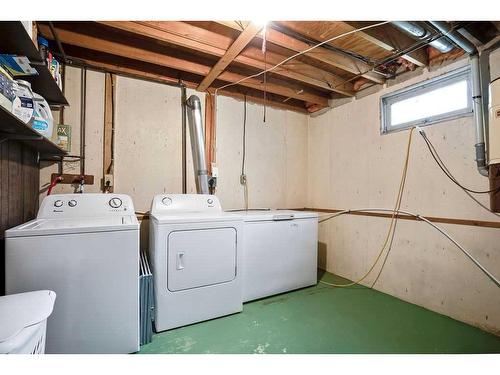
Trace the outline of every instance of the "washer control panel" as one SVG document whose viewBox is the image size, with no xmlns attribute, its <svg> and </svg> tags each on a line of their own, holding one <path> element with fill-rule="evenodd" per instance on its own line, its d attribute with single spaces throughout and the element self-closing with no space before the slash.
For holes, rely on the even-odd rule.
<svg viewBox="0 0 500 375">
<path fill-rule="evenodd" d="M 118 197 L 114 197 L 110 199 L 109 202 L 108 201 L 110 207 L 116 209 L 120 208 L 123 204 L 123 201 Z"/>
<path fill-rule="evenodd" d="M 132 215 L 135 213 L 132 201 L 129 196 L 121 194 L 59 194 L 47 196 L 43 199 L 37 218 L 64 217 L 78 217 L 101 216 L 130 214 Z"/>
</svg>

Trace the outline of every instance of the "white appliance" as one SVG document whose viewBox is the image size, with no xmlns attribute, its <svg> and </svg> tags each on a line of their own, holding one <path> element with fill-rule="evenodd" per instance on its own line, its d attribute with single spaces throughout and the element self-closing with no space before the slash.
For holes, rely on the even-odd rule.
<svg viewBox="0 0 500 375">
<path fill-rule="evenodd" d="M 257 211 L 242 211 L 244 220 L 243 275 L 243 298 L 244 302 L 269 296 L 304 287 L 317 284 L 317 252 L 318 230 L 318 214 L 314 212 L 282 210 L 261 210 Z"/>
<path fill-rule="evenodd" d="M 54 312 L 48 320 L 46 348 L 47 353 L 131 353 L 139 350 L 139 227 L 131 198 L 125 195 L 113 194 L 66 194 L 46 196 L 43 201 L 36 219 L 6 231 L 6 290 L 8 294 L 44 289 L 56 291 L 57 297 Z"/>
<path fill-rule="evenodd" d="M 489 141 L 488 145 L 489 153 L 489 165 L 500 164 L 500 76 L 490 83 L 489 102 Z"/>
<path fill-rule="evenodd" d="M 0 354 L 45 354 L 45 344 L 47 319 L 51 314 L 53 310 L 56 295 L 53 291 L 45 290 L 37 291 L 7 295 L 0 297 Z"/>
<path fill-rule="evenodd" d="M 218 199 L 214 195 L 190 194 L 155 195 L 151 209 L 150 232 L 150 258 L 153 270 L 155 297 L 155 327 L 157 332 L 202 321 L 242 311 L 241 279 L 241 263 L 242 216 L 223 212 Z"/>
</svg>

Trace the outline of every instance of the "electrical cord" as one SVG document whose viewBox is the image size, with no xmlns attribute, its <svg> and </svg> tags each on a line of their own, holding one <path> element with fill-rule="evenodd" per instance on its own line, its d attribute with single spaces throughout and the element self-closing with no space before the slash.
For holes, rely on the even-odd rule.
<svg viewBox="0 0 500 375">
<path fill-rule="evenodd" d="M 408 170 L 412 139 L 414 128 L 411 128 L 409 132 L 405 158 L 401 179 L 396 200 L 395 206 L 392 212 L 390 224 L 385 240 L 374 262 L 365 274 L 360 278 L 355 281 L 345 284 L 338 284 L 319 281 L 324 284 L 336 287 L 349 287 L 358 284 L 369 276 L 378 263 L 390 241 L 390 246 L 392 246 L 392 242 L 394 235 L 395 228 L 398 218 L 398 212 L 400 209 Z M 375 280 L 378 280 L 383 268 L 382 266 Z M 335 215 L 327 219 L 319 222 L 322 222 L 341 215 Z M 388 252 L 383 263 L 387 260 Z"/>
<path fill-rule="evenodd" d="M 493 211 L 488 207 L 486 206 L 481 202 L 473 195 L 468 191 L 464 189 L 462 189 L 467 196 L 471 199 L 478 205 L 490 213 L 500 218 L 500 214 Z M 450 175 L 451 173 L 442 160 L 436 152 L 436 156 L 439 161 L 441 162 L 441 165 Z M 426 137 L 429 142 L 428 146 L 432 147 L 435 151 L 435 149 L 433 145 L 427 137 Z M 423 132 L 423 129 L 419 129 L 420 132 Z M 456 185 L 461 188 L 463 188 L 459 185 Z"/>
<path fill-rule="evenodd" d="M 246 134 L 247 112 L 247 99 L 245 94 L 244 97 L 244 101 L 243 124 L 242 147 L 242 162 L 240 179 L 240 183 L 244 188 L 244 196 L 245 210 L 248 210 L 249 206 L 248 191 L 248 186 L 247 177 L 245 173 L 246 149 Z"/>
<path fill-rule="evenodd" d="M 436 163 L 446 176 L 455 184 L 465 191 L 476 194 L 484 194 L 495 193 L 500 191 L 500 186 L 494 189 L 483 191 L 475 190 L 465 187 L 459 182 L 457 180 L 451 173 L 442 160 L 431 141 L 430 141 L 425 133 L 422 129 L 419 129 L 419 132 L 426 144 L 428 149 Z"/>
<path fill-rule="evenodd" d="M 487 207 L 468 191 L 463 189 L 462 189 L 467 196 L 471 199 L 479 206 L 495 216 L 500 217 L 500 214 L 497 213 L 493 211 L 488 207 Z M 451 173 L 439 156 L 436 151 L 436 155 L 438 159 L 441 163 L 441 165 L 450 175 Z M 429 140 L 430 146 L 431 147 L 435 150 L 434 146 L 430 141 L 427 137 L 428 141 Z M 423 132 L 422 128 L 419 130 Z M 461 186 L 458 187 L 462 188 Z"/>
<path fill-rule="evenodd" d="M 328 39 L 313 46 L 297 53 L 283 60 L 279 63 L 269 68 L 252 75 L 243 78 L 235 82 L 229 83 L 220 87 L 215 90 L 215 94 L 216 96 L 218 91 L 228 87 L 240 84 L 240 83 L 252 78 L 254 78 L 266 73 L 270 72 L 276 69 L 280 66 L 293 59 L 297 57 L 307 53 L 323 45 L 333 41 L 355 33 L 380 26 L 388 23 L 391 21 L 384 21 L 378 23 L 359 28 L 349 31 Z"/>
<path fill-rule="evenodd" d="M 381 211 L 385 212 L 389 211 L 392 212 L 391 219 L 391 223 L 385 240 L 383 246 L 374 262 L 368 271 L 359 279 L 353 282 L 345 284 L 341 284 L 329 283 L 321 280 L 320 283 L 336 287 L 348 287 L 358 284 L 366 278 L 373 270 L 380 259 L 387 245 L 389 245 L 380 269 L 370 288 L 373 288 L 380 276 L 384 268 L 389 255 L 392 248 L 398 217 L 400 213 L 412 216 L 420 220 L 425 222 L 433 227 L 446 237 L 453 243 L 484 273 L 500 288 L 500 281 L 483 266 L 466 250 L 455 240 L 447 233 L 423 216 L 404 211 L 400 209 L 402 197 L 406 180 L 411 142 L 412 135 L 415 128 L 411 128 L 409 137 L 406 156 L 396 204 L 394 210 L 386 209 L 363 209 L 347 210 L 341 211 L 318 221 L 321 223 L 348 213 L 357 212 L 372 212 Z M 418 128 L 419 133 L 422 135 L 429 149 L 435 160 L 446 175 L 467 193 L 471 190 L 460 185 L 449 171 L 440 158 L 431 142 L 428 139 L 422 129 Z"/>
<path fill-rule="evenodd" d="M 466 257 L 470 260 L 492 281 L 500 288 L 500 281 L 490 272 L 478 261 L 459 243 L 450 235 L 444 230 L 432 222 L 424 216 L 403 210 L 398 210 L 397 213 L 414 217 L 419 221 L 422 221 L 431 226 L 446 237 L 449 240 L 458 248 L 459 248 Z M 356 209 L 344 210 L 336 213 L 330 216 L 319 221 L 321 223 L 340 216 L 343 215 L 358 212 L 394 212 L 394 209 L 378 208 L 362 208 Z M 337 286 L 338 285 L 321 281 L 320 282 L 327 285 Z"/>
<path fill-rule="evenodd" d="M 393 247 L 393 244 L 396 232 L 397 225 L 399 221 L 395 219 L 394 229 L 393 229 L 391 237 L 388 248 L 376 277 L 375 278 L 370 287 L 371 288 L 373 289 L 375 285 L 378 281 L 384 269 L 388 259 Z M 399 217 L 396 218 L 399 219 Z"/>
</svg>

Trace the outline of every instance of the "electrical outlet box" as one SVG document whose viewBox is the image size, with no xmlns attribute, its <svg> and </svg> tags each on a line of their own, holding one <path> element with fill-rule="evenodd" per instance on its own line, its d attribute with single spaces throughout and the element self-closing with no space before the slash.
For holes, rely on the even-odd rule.
<svg viewBox="0 0 500 375">
<path fill-rule="evenodd" d="M 214 163 L 212 163 L 212 177 L 218 177 L 218 168 L 216 164 Z"/>
<path fill-rule="evenodd" d="M 104 177 L 104 186 L 107 187 L 107 186 L 112 187 L 114 186 L 114 175 L 112 174 L 106 174 Z"/>
<path fill-rule="evenodd" d="M 243 175 L 240 175 L 240 184 L 242 185 L 246 185 L 247 181 L 247 176 L 245 174 L 241 174 Z"/>
</svg>

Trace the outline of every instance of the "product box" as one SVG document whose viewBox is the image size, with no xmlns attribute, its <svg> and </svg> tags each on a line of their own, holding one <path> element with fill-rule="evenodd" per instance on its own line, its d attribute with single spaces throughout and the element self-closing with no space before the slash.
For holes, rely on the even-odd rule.
<svg viewBox="0 0 500 375">
<path fill-rule="evenodd" d="M 29 59 L 25 56 L 20 56 L 8 54 L 0 54 L 0 64 L 14 77 L 30 75 L 37 75 L 38 73 L 35 68 L 31 67 Z"/>
<path fill-rule="evenodd" d="M 15 97 L 13 89 L 13 80 L 5 70 L 0 66 L 0 105 L 6 109 L 10 112 L 12 111 L 12 103 Z"/>
<path fill-rule="evenodd" d="M 60 147 L 66 151 L 69 152 L 71 151 L 71 127 L 70 125 L 62 124 L 57 124 L 56 129 L 56 138 L 55 143 Z"/>
</svg>

